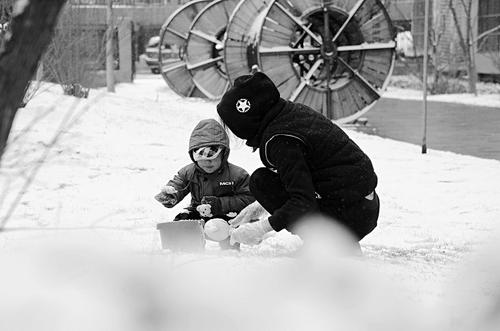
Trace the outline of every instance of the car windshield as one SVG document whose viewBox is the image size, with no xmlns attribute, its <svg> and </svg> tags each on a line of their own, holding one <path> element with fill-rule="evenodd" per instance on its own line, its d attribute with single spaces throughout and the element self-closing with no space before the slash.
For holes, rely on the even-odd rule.
<svg viewBox="0 0 500 331">
<path fill-rule="evenodd" d="M 146 47 L 158 47 L 160 40 L 159 36 L 154 36 L 150 38 L 148 42 L 148 46 Z"/>
<path fill-rule="evenodd" d="M 147 48 L 158 48 L 159 42 L 160 42 L 159 37 L 157 39 L 155 35 L 155 37 L 153 37 L 149 40 Z M 164 44 L 162 47 L 162 49 L 166 49 L 170 50 L 171 49 L 171 45 L 169 44 Z"/>
</svg>

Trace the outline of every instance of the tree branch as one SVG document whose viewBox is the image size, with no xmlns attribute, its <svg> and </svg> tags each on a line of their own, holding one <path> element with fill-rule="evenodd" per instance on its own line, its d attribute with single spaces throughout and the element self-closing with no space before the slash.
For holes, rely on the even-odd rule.
<svg viewBox="0 0 500 331">
<path fill-rule="evenodd" d="M 449 0 L 449 3 L 448 3 L 450 11 L 452 12 L 453 19 L 456 27 L 459 38 L 460 44 L 465 55 L 467 52 L 467 45 L 462 32 L 460 28 L 460 24 L 459 22 L 457 13 L 455 8 L 453 4 L 453 0 Z"/>
<path fill-rule="evenodd" d="M 496 31 L 496 30 L 500 30 L 500 25 L 497 26 L 492 28 L 486 31 L 485 31 L 477 36 L 476 40 L 473 41 L 476 42 L 477 42 L 483 38 Z"/>
<path fill-rule="evenodd" d="M 36 71 L 40 58 L 50 42 L 59 13 L 66 0 L 31 0 L 23 3 L 18 2 L 18 6 L 23 7 L 14 12 L 11 26 L 11 37 L 6 40 L 4 47 L 0 51 L 0 161 L 6 146 L 11 127 L 19 105 L 23 99 L 26 88 Z"/>
</svg>

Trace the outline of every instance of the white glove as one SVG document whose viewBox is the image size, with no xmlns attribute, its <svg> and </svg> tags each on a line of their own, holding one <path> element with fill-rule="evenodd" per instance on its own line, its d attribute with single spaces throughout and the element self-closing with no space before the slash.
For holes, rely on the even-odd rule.
<svg viewBox="0 0 500 331">
<path fill-rule="evenodd" d="M 201 204 L 196 207 L 196 209 L 201 217 L 212 217 L 211 206 L 210 204 Z"/>
<path fill-rule="evenodd" d="M 161 191 L 162 193 L 167 194 L 173 194 L 177 193 L 177 190 L 172 186 L 167 185 L 165 186 L 161 189 Z"/>
<path fill-rule="evenodd" d="M 230 232 L 230 246 L 237 242 L 242 243 L 248 245 L 254 245 L 259 244 L 262 240 L 264 235 L 268 232 L 273 230 L 267 218 L 259 221 L 244 224 L 235 229 Z"/>
<path fill-rule="evenodd" d="M 229 220 L 229 224 L 233 227 L 237 227 L 241 225 L 249 222 L 253 220 L 259 219 L 268 212 L 256 201 L 246 207 L 242 210 L 240 212 L 236 217 L 231 220 Z"/>
</svg>

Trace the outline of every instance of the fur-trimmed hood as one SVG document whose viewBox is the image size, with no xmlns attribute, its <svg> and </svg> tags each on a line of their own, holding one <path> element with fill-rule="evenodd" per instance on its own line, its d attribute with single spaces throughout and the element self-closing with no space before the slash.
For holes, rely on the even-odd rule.
<svg viewBox="0 0 500 331">
<path fill-rule="evenodd" d="M 192 151 L 197 148 L 214 145 L 220 145 L 225 148 L 223 158 L 223 162 L 227 162 L 230 150 L 229 143 L 229 139 L 227 134 L 221 124 L 214 119 L 206 119 L 201 121 L 196 125 L 191 134 L 188 151 L 191 159 L 194 162 L 192 155 Z"/>
</svg>

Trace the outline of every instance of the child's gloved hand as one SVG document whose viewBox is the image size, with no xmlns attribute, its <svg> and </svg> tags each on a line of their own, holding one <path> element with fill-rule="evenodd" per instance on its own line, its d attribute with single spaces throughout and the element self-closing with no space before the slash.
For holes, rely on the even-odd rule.
<svg viewBox="0 0 500 331">
<path fill-rule="evenodd" d="M 201 200 L 201 204 L 209 204 L 211 208 L 211 213 L 214 215 L 220 215 L 221 213 L 222 205 L 221 207 L 221 202 L 219 198 L 214 196 L 204 196 Z"/>
<path fill-rule="evenodd" d="M 177 191 L 173 186 L 167 185 L 165 186 L 161 189 L 161 192 L 165 194 L 169 194 L 171 195 L 177 193 Z"/>
<path fill-rule="evenodd" d="M 237 243 L 242 243 L 248 245 L 254 245 L 259 244 L 262 240 L 264 235 L 268 232 L 272 231 L 273 229 L 269 223 L 268 218 L 262 220 L 250 223 L 244 224 L 235 229 L 230 232 L 230 245 Z"/>
<path fill-rule="evenodd" d="M 158 201 L 165 207 L 170 208 L 176 205 L 177 204 L 177 200 L 175 196 L 174 195 L 165 193 L 163 191 L 153 197 Z"/>
</svg>

